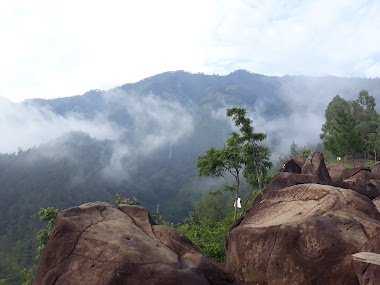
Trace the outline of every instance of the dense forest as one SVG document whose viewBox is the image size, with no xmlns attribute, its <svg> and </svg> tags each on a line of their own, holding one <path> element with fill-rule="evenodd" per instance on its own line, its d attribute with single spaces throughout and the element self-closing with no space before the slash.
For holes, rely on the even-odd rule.
<svg viewBox="0 0 380 285">
<path fill-rule="evenodd" d="M 321 138 L 326 148 L 339 157 L 345 157 L 350 156 L 355 164 L 355 158 L 361 158 L 366 159 L 372 157 L 374 161 L 377 161 L 377 155 L 380 145 L 379 137 L 380 133 L 380 122 L 378 113 L 375 109 L 376 105 L 376 101 L 374 97 L 369 94 L 367 90 L 361 90 L 355 100 L 346 100 L 338 95 L 335 96 L 328 106 L 325 112 L 326 123 L 323 124 Z"/>
<path fill-rule="evenodd" d="M 255 129 L 266 134 L 268 138 L 261 143 L 272 151 L 271 161 L 275 164 L 280 155 L 285 158 L 293 141 L 300 145 L 308 147 L 320 143 L 319 136 L 322 124 L 329 130 L 322 139 L 341 136 L 337 125 L 328 128 L 327 114 L 329 105 L 350 106 L 346 110 L 351 119 L 367 120 L 370 112 L 372 121 L 378 122 L 376 104 L 360 104 L 359 91 L 366 89 L 372 98 L 380 97 L 380 79 L 341 78 L 331 77 L 269 77 L 240 70 L 225 76 L 190 74 L 182 71 L 160 74 L 132 84 L 127 84 L 108 91 L 92 90 L 83 95 L 49 100 L 33 99 L 17 104 L 1 101 L 0 104 L 7 104 L 7 109 L 18 111 L 4 119 L 10 131 L 0 146 L 0 245 L 0 279 L 35 263 L 36 232 L 45 225 L 39 219 L 37 213 L 40 208 L 53 207 L 62 209 L 90 201 L 113 201 L 117 192 L 126 197 L 135 197 L 153 213 L 158 209 L 166 223 L 178 223 L 187 218 L 194 222 L 197 218 L 188 214 L 195 209 L 207 217 L 214 216 L 214 223 L 208 227 L 226 228 L 229 221 L 224 223 L 226 205 L 231 205 L 231 195 L 218 195 L 211 197 L 204 194 L 223 184 L 225 180 L 198 176 L 197 159 L 211 147 L 222 148 L 228 137 L 236 128 L 226 116 L 226 109 L 233 106 L 245 107 Z M 349 153 L 344 152 L 336 141 L 326 147 L 335 155 L 358 157 L 362 155 L 371 156 L 377 149 L 377 145 L 368 134 L 379 132 L 377 124 L 373 129 L 360 131 L 360 127 L 354 128 L 366 149 L 357 148 Z M 242 182 L 243 194 L 249 193 L 248 187 Z M 293 145 L 293 150 L 300 152 L 306 149 Z M 13 132 L 22 139 L 11 141 Z M 345 124 L 356 124 L 346 118 Z M 212 214 L 206 209 L 214 209 Z"/>
</svg>

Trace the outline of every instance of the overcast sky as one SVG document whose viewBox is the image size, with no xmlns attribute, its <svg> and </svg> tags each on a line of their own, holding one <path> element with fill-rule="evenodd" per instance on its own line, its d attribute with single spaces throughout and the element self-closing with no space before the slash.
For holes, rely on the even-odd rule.
<svg viewBox="0 0 380 285">
<path fill-rule="evenodd" d="M 78 95 L 92 89 L 108 89 L 121 84 L 138 81 L 146 77 L 169 70 L 226 74 L 240 68 L 267 75 L 324 75 L 374 77 L 380 77 L 380 1 L 340 0 L 297 1 L 243 0 L 164 0 L 78 1 L 19 0 L 15 1 L 0 1 L 0 96 L 15 102 L 30 98 L 48 98 Z"/>
</svg>

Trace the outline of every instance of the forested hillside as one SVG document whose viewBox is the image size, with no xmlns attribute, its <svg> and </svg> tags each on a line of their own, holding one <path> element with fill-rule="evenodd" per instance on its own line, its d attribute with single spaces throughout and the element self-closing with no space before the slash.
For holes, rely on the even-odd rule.
<svg viewBox="0 0 380 285">
<path fill-rule="evenodd" d="M 49 100 L 31 99 L 19 104 L 0 101 L 0 122 L 4 134 L 0 146 L 0 240 L 0 279 L 10 264 L 17 263 L 22 267 L 32 264 L 35 253 L 36 241 L 34 237 L 40 225 L 36 212 L 42 207 L 52 206 L 61 209 L 94 200 L 111 201 L 117 192 L 128 197 L 135 196 L 146 207 L 154 212 L 158 206 L 167 221 L 179 222 L 193 207 L 193 203 L 203 193 L 218 185 L 219 181 L 197 177 L 196 160 L 211 146 L 221 147 L 233 129 L 232 123 L 225 118 L 226 107 L 236 106 L 246 108 L 256 130 L 267 134 L 266 145 L 271 148 L 273 162 L 288 150 L 293 141 L 302 146 L 318 143 L 326 107 L 337 93 L 348 100 L 356 98 L 359 91 L 365 89 L 376 98 L 380 98 L 380 79 L 341 78 L 331 77 L 270 77 L 239 70 L 226 76 L 193 74 L 180 71 L 163 73 L 132 84 L 127 84 L 107 91 L 93 90 L 83 95 Z"/>
</svg>

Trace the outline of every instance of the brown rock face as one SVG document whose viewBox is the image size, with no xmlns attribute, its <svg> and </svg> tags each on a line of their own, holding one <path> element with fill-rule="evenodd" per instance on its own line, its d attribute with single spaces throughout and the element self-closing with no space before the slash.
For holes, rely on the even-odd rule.
<svg viewBox="0 0 380 285">
<path fill-rule="evenodd" d="M 169 227 L 154 225 L 146 209 L 138 206 L 132 206 L 122 205 L 118 207 L 105 203 L 94 202 L 68 209 L 59 213 L 54 232 L 46 247 L 38 267 L 35 284 L 40 285 L 82 285 L 163 284 L 167 285 L 182 284 L 188 285 L 197 284 L 242 284 L 217 264 L 203 256 L 191 241 L 174 229 Z"/>
<path fill-rule="evenodd" d="M 256 284 L 261 281 L 271 285 L 309 284 L 322 285 L 330 284 L 339 285 L 359 284 L 358 278 L 352 268 L 351 254 L 358 252 L 364 244 L 380 230 L 380 214 L 369 199 L 353 191 L 325 185 L 313 184 L 302 184 L 272 191 L 265 199 L 255 205 L 237 227 L 231 229 L 226 238 L 227 244 L 227 269 L 248 284 Z"/>
<path fill-rule="evenodd" d="M 343 188 L 350 189 L 350 184 L 346 182 L 332 180 L 330 177 L 329 172 L 324 161 L 323 153 L 315 152 L 310 154 L 308 158 L 301 156 L 296 157 L 287 161 L 282 168 L 281 172 L 274 175 L 268 185 L 263 191 L 255 200 L 254 205 L 256 205 L 268 196 L 272 192 L 287 187 L 295 185 L 312 183 L 316 184 L 329 185 Z M 351 190 L 354 190 L 354 186 L 351 186 Z"/>
<path fill-rule="evenodd" d="M 346 169 L 344 165 L 339 163 L 329 163 L 331 164 L 327 164 L 327 168 L 329 172 L 329 174 L 332 180 L 339 181 L 343 180 L 342 177 L 342 172 L 345 168 Z"/>
<path fill-rule="evenodd" d="M 355 179 L 353 180 L 362 179 L 367 179 L 365 180 L 371 179 L 373 175 L 372 174 L 371 170 L 368 168 L 361 167 L 358 167 L 354 168 L 347 168 L 343 169 L 342 174 L 341 172 L 342 180 L 346 180 Z"/>
<path fill-rule="evenodd" d="M 289 172 L 301 174 L 302 168 L 294 159 L 289 159 L 291 160 L 286 161 L 283 166 L 281 170 L 281 172 Z"/>
<path fill-rule="evenodd" d="M 380 177 L 376 173 L 376 166 L 372 170 L 367 167 L 345 168 L 344 165 L 338 163 L 334 163 L 327 166 L 333 182 L 328 182 L 327 184 L 334 186 L 353 190 L 371 199 L 374 199 L 380 196 Z"/>
<path fill-rule="evenodd" d="M 306 160 L 306 161 L 302 169 L 302 174 L 306 174 L 315 176 L 319 178 L 322 181 L 328 182 L 331 181 L 331 178 L 328 171 L 324 161 L 324 158 L 323 153 L 319 152 L 314 152 L 309 155 L 309 156 Z"/>
<path fill-rule="evenodd" d="M 371 171 L 369 168 L 357 168 L 353 169 L 346 169 L 346 173 L 352 174 L 348 177 L 343 181 L 347 183 L 349 188 L 371 199 L 374 199 L 380 195 L 380 187 L 379 180 L 374 180 L 375 175 Z"/>
<path fill-rule="evenodd" d="M 307 159 L 305 156 L 297 156 L 293 158 L 296 163 L 302 168 L 304 165 Z"/>
<path fill-rule="evenodd" d="M 369 180 L 371 181 L 361 181 L 357 182 L 353 188 L 353 190 L 371 199 L 375 199 L 375 198 L 379 197 L 380 193 L 379 188 L 380 190 L 379 184 L 378 182 L 374 180 Z"/>
<path fill-rule="evenodd" d="M 273 192 L 283 188 L 301 184 L 307 184 L 311 183 L 320 184 L 326 184 L 315 176 L 310 175 L 293 173 L 289 172 L 280 172 L 273 176 L 273 177 L 266 188 L 263 191 L 263 195 L 259 195 L 254 202 L 254 206 L 259 203 L 266 198 Z"/>
</svg>

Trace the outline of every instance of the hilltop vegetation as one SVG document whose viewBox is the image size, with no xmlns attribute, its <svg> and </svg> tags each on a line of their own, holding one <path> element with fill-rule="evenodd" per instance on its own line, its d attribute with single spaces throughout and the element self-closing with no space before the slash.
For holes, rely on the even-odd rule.
<svg viewBox="0 0 380 285">
<path fill-rule="evenodd" d="M 325 112 L 325 116 L 326 120 L 322 127 L 322 131 L 321 138 L 327 150 L 331 151 L 335 155 L 339 157 L 345 157 L 350 156 L 354 164 L 356 158 L 360 158 L 367 159 L 371 157 L 375 161 L 377 161 L 377 156 L 380 146 L 380 119 L 379 114 L 375 111 L 376 102 L 375 98 L 369 94 L 367 90 L 360 91 L 356 100 L 348 101 L 338 95 L 335 96 L 328 106 Z"/>
</svg>

